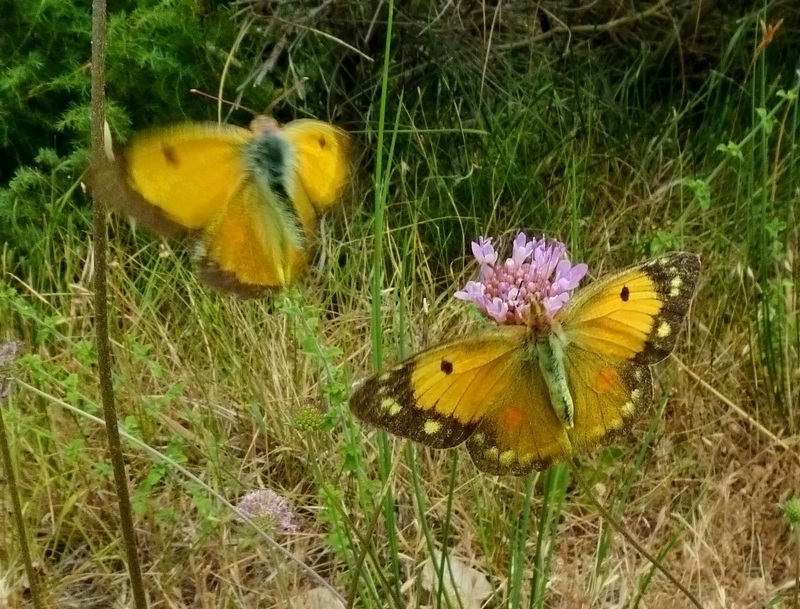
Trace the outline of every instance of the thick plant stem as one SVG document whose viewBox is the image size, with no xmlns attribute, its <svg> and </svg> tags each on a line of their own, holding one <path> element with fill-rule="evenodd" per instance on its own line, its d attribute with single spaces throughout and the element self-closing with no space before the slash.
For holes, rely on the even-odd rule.
<svg viewBox="0 0 800 609">
<path fill-rule="evenodd" d="M 114 473 L 115 484 L 120 514 L 120 521 L 126 552 L 131 588 L 136 609 L 146 609 L 147 605 L 136 545 L 130 501 L 118 426 L 112 381 L 111 350 L 108 329 L 107 298 L 107 265 L 106 202 L 99 198 L 94 198 L 95 209 L 93 231 L 95 272 L 94 281 L 95 292 L 94 296 L 95 326 L 100 389 L 110 456 Z M 106 0 L 93 0 L 92 9 L 91 123 L 92 158 L 94 163 L 101 161 L 104 154 L 105 96 L 105 76 L 104 72 L 106 52 Z"/>
</svg>

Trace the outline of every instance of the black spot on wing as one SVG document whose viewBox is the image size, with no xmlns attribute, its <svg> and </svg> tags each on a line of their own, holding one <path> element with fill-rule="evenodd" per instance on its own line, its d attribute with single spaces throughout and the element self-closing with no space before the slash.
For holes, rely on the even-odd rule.
<svg viewBox="0 0 800 609">
<path fill-rule="evenodd" d="M 440 368 L 442 372 L 446 375 L 450 375 L 453 371 L 453 363 L 445 359 L 442 359 Z"/>
<path fill-rule="evenodd" d="M 167 164 L 171 165 L 175 167 L 179 166 L 179 159 L 174 147 L 167 144 L 162 144 L 161 150 L 165 160 Z"/>
<path fill-rule="evenodd" d="M 438 412 L 435 405 L 431 408 L 423 408 L 416 395 L 413 386 L 413 372 L 417 361 L 416 357 L 401 364 L 384 374 L 370 377 L 357 387 L 351 396 L 349 402 L 350 408 L 359 419 L 399 436 L 404 437 L 437 449 L 454 447 L 464 442 L 474 430 L 477 423 L 463 424 L 453 417 Z"/>
<path fill-rule="evenodd" d="M 621 289 L 620 297 L 623 302 L 627 302 L 629 298 L 630 294 L 629 288 L 627 286 L 623 286 L 622 291 Z"/>
</svg>

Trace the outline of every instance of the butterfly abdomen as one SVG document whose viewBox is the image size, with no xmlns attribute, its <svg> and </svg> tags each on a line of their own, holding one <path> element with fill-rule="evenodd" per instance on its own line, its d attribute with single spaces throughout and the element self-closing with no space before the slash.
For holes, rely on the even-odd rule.
<svg viewBox="0 0 800 609">
<path fill-rule="evenodd" d="M 569 390 L 567 374 L 565 367 L 564 352 L 566 340 L 560 329 L 553 327 L 547 333 L 537 335 L 534 340 L 537 363 L 546 385 L 551 401 L 551 406 L 566 429 L 572 428 L 574 424 L 574 406 L 572 397 Z"/>
</svg>

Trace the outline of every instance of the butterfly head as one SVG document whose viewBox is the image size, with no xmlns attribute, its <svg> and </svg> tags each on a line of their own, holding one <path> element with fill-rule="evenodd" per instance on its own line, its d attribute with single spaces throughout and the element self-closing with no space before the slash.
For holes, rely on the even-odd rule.
<svg viewBox="0 0 800 609">
<path fill-rule="evenodd" d="M 279 123 L 273 117 L 262 115 L 258 115 L 250 122 L 250 130 L 256 135 L 267 133 L 275 132 L 279 131 L 280 127 Z"/>
</svg>

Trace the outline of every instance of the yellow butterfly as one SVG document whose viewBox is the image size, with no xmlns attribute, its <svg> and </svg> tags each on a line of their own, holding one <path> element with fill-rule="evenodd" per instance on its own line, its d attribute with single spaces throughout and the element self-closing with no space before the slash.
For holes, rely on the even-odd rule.
<svg viewBox="0 0 800 609">
<path fill-rule="evenodd" d="M 348 137 L 343 131 L 327 123 L 314 120 L 298 120 L 281 127 L 270 117 L 257 117 L 249 130 L 234 126 L 209 123 L 192 123 L 150 130 L 136 135 L 116 160 L 104 160 L 94 165 L 90 175 L 91 192 L 153 231 L 166 236 L 189 236 L 195 243 L 194 253 L 201 277 L 216 289 L 250 297 L 290 284 L 304 272 L 321 214 L 336 204 L 349 178 Z"/>
<path fill-rule="evenodd" d="M 522 475 L 539 470 L 606 441 L 628 426 L 637 410 L 652 402 L 653 390 L 650 366 L 664 359 L 674 347 L 697 284 L 700 267 L 699 257 L 688 252 L 670 253 L 603 278 L 581 290 L 551 317 L 540 308 L 525 325 L 506 325 L 445 342 L 414 355 L 382 375 L 367 379 L 351 396 L 350 407 L 359 418 L 396 434 L 435 448 L 450 448 L 465 442 L 476 467 L 488 473 Z"/>
</svg>

